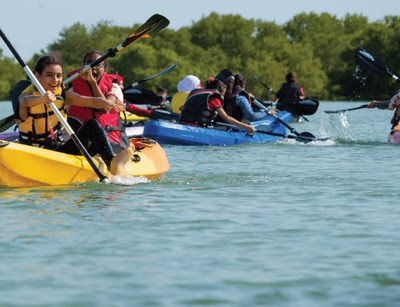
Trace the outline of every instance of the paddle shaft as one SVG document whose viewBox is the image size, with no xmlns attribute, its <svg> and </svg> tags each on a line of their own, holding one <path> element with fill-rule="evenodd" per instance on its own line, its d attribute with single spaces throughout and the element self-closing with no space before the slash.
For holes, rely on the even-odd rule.
<svg viewBox="0 0 400 307">
<path fill-rule="evenodd" d="M 324 111 L 325 113 L 330 114 L 337 113 L 341 113 L 349 111 L 361 109 L 369 107 L 368 106 L 368 104 L 365 104 L 357 107 L 345 109 L 337 110 L 331 110 L 333 111 L 328 110 Z"/>
<path fill-rule="evenodd" d="M 259 130 L 257 129 L 256 133 L 266 134 L 268 135 L 281 137 L 283 138 L 294 139 L 301 142 L 306 142 L 315 141 L 316 139 L 311 137 L 303 136 L 290 135 L 281 133 L 272 132 L 263 130 Z M 230 128 L 234 130 L 242 132 L 246 132 L 245 130 L 241 128 L 231 124 L 219 122 L 216 122 L 216 125 Z M 320 140 L 324 141 L 327 139 L 317 139 Z"/>
<path fill-rule="evenodd" d="M 60 112 L 53 102 L 51 102 L 50 107 L 74 142 L 79 149 L 82 154 L 86 159 L 101 181 L 108 178 L 102 174 L 95 164 L 88 152 Z M 43 96 L 46 92 L 40 83 L 30 69 L 24 62 L 15 49 L 2 30 L 0 28 L 0 35 L 21 66 L 29 78 L 35 86 L 41 95 Z"/>
<path fill-rule="evenodd" d="M 142 83 L 143 83 L 150 80 L 154 79 L 171 71 L 176 68 L 177 64 L 174 64 L 168 68 L 152 76 L 142 79 L 138 81 L 134 82 L 131 84 L 126 88 L 123 90 L 128 90 L 128 89 L 136 87 Z"/>
<path fill-rule="evenodd" d="M 270 92 L 274 95 L 276 95 L 276 92 L 265 83 L 256 76 L 255 75 L 255 79 L 262 85 Z"/>
<path fill-rule="evenodd" d="M 145 23 L 134 32 L 132 33 L 119 44 L 113 48 L 110 48 L 104 55 L 87 65 L 81 70 L 75 73 L 63 82 L 64 85 L 68 84 L 74 80 L 81 75 L 87 72 L 92 68 L 101 63 L 105 60 L 110 57 L 114 57 L 117 53 L 135 41 L 139 40 L 141 38 L 147 38 L 151 34 L 156 34 L 170 24 L 168 19 L 161 15 L 155 14 L 148 19 Z"/>
<path fill-rule="evenodd" d="M 11 115 L 1 120 L 0 121 L 0 132 L 4 132 L 5 131 L 11 127 L 15 124 L 14 115 Z"/>
<path fill-rule="evenodd" d="M 272 116 L 277 120 L 283 125 L 290 130 L 290 131 L 298 136 L 300 133 L 297 132 L 294 128 L 289 125 L 284 121 L 277 116 L 273 114 L 270 115 Z M 256 100 L 254 100 L 253 103 L 257 105 L 259 107 L 263 109 L 268 113 L 268 109 L 262 104 Z"/>
</svg>

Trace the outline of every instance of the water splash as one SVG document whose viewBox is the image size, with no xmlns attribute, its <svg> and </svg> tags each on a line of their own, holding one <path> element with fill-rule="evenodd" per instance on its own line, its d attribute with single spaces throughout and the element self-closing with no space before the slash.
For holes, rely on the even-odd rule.
<svg viewBox="0 0 400 307">
<path fill-rule="evenodd" d="M 118 175 L 114 176 L 113 175 L 109 175 L 108 177 L 109 181 L 113 184 L 122 185 L 128 185 L 126 186 L 134 185 L 142 183 L 148 183 L 152 181 L 143 176 L 133 177 L 135 176 L 122 176 Z"/>
<path fill-rule="evenodd" d="M 353 89 L 350 94 L 349 97 L 351 100 L 355 98 L 355 99 L 359 99 L 361 97 L 361 93 L 364 92 L 367 87 L 367 83 L 368 77 L 372 74 L 369 72 L 361 69 L 361 67 L 357 65 L 354 70 L 353 75 L 354 79 L 358 81 L 352 85 Z"/>
<path fill-rule="evenodd" d="M 320 133 L 323 135 L 332 135 L 335 139 L 338 138 L 353 141 L 357 140 L 356 139 L 350 128 L 350 124 L 349 124 L 347 116 L 347 112 L 337 113 L 325 114 L 320 117 Z"/>
</svg>

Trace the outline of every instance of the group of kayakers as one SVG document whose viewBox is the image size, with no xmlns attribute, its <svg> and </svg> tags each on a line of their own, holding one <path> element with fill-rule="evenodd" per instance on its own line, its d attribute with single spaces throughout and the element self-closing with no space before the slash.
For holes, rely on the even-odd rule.
<svg viewBox="0 0 400 307">
<path fill-rule="evenodd" d="M 73 129 L 78 137 L 91 155 L 100 154 L 112 175 L 123 174 L 123 168 L 133 153 L 134 149 L 127 136 L 122 122 L 119 113 L 125 109 L 133 113 L 150 117 L 151 111 L 143 109 L 128 103 L 125 107 L 123 93 L 123 78 L 116 74 L 107 73 L 108 65 L 107 61 L 102 62 L 74 80 L 67 91 L 63 86 L 63 65 L 53 55 L 47 55 L 40 58 L 34 70 L 34 74 L 45 90 L 45 95 L 41 96 L 32 83 L 19 95 L 16 118 L 19 128 L 19 141 L 24 144 L 41 147 L 71 154 L 79 154 L 79 150 L 67 133 L 50 107 L 50 103 L 54 103 Z M 255 98 L 252 94 L 246 91 L 246 77 L 240 73 L 233 73 L 227 69 L 223 69 L 213 78 L 211 77 L 202 84 L 196 76 L 188 75 L 178 83 L 179 92 L 173 96 L 180 96 L 181 103 L 179 123 L 206 127 L 218 125 L 218 122 L 230 124 L 240 129 L 246 130 L 248 134 L 253 134 L 257 131 L 250 123 L 264 118 L 270 114 L 275 114 L 275 109 L 270 109 L 267 114 L 263 111 L 254 111 L 251 105 Z M 295 74 L 290 72 L 288 81 L 277 94 L 276 100 L 288 101 L 300 99 L 304 95 L 304 91 L 295 82 Z M 102 56 L 101 51 L 90 51 L 83 56 L 83 66 L 88 65 Z M 167 95 L 165 89 L 160 89 L 163 95 Z M 69 72 L 69 76 L 78 71 Z"/>
<path fill-rule="evenodd" d="M 254 95 L 246 91 L 246 76 L 240 73 L 233 73 L 227 69 L 222 69 L 215 78 L 209 78 L 205 83 L 205 87 L 200 89 L 195 89 L 189 92 L 185 103 L 181 109 L 182 110 L 180 122 L 186 124 L 194 124 L 200 126 L 211 126 L 219 121 L 231 124 L 246 130 L 250 134 L 255 132 L 254 128 L 250 126 L 250 122 L 261 120 L 265 118 L 269 115 L 275 114 L 275 110 L 271 108 L 266 114 L 264 111 L 254 111 L 252 104 L 255 99 Z M 287 82 L 282 84 L 282 86 L 275 96 L 273 100 L 283 106 L 295 105 L 298 101 L 305 98 L 303 87 L 297 84 L 296 75 L 293 71 L 286 75 Z"/>
</svg>

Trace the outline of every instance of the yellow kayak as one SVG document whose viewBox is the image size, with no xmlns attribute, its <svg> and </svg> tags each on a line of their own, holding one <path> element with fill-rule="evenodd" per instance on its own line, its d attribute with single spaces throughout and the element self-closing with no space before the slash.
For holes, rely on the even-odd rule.
<svg viewBox="0 0 400 307">
<path fill-rule="evenodd" d="M 0 186 L 15 187 L 25 187 L 49 185 L 61 185 L 90 182 L 98 180 L 97 176 L 89 164 L 83 156 L 76 156 L 36 147 L 0 140 Z M 169 170 L 169 163 L 164 151 L 159 144 L 151 140 L 145 139 L 130 139 L 136 146 L 137 149 L 127 167 L 128 173 L 132 176 L 143 176 L 149 179 L 156 179 Z M 107 175 L 107 168 L 99 156 L 92 159 L 103 174 Z"/>
<path fill-rule="evenodd" d="M 134 114 L 133 114 L 129 112 L 125 112 L 126 114 L 126 118 L 124 114 L 124 113 L 121 112 L 120 115 L 121 118 L 129 122 L 132 121 L 146 121 L 150 118 L 142 116 L 141 116 Z"/>
</svg>

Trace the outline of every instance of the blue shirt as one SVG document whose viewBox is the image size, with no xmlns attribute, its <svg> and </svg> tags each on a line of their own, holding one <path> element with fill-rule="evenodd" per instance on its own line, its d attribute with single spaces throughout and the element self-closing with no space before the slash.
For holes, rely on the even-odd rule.
<svg viewBox="0 0 400 307">
<path fill-rule="evenodd" d="M 263 119 L 269 115 L 262 111 L 258 112 L 254 112 L 246 97 L 242 95 L 238 95 L 236 99 L 236 105 L 239 106 L 243 113 L 245 118 L 250 121 L 255 121 Z"/>
</svg>

